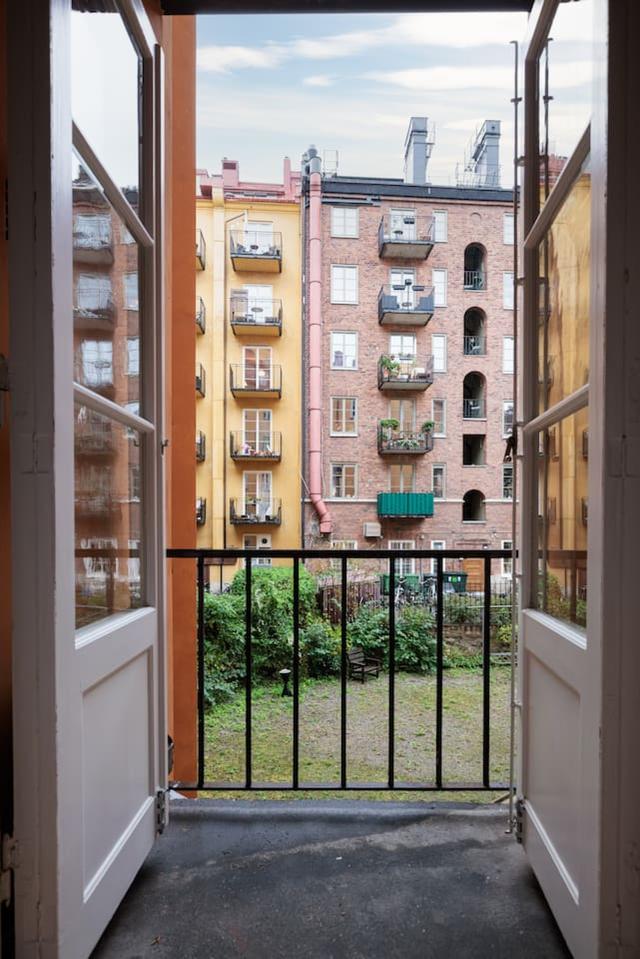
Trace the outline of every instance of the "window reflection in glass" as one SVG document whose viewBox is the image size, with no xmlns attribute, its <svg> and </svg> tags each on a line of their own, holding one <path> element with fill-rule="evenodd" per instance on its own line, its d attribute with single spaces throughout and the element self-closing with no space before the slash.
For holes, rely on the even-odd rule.
<svg viewBox="0 0 640 959">
<path fill-rule="evenodd" d="M 76 626 L 81 627 L 115 613 L 139 607 L 143 604 L 140 549 L 142 532 L 141 439 L 139 433 L 77 402 L 75 408 L 75 534 Z"/>
<path fill-rule="evenodd" d="M 588 426 L 588 408 L 564 419 L 539 435 L 538 521 L 539 525 L 539 584 L 538 607 L 554 617 L 586 627 L 587 573 L 588 473 L 588 457 L 585 453 L 583 435 Z"/>
<path fill-rule="evenodd" d="M 77 382 L 99 392 L 121 406 L 140 401 L 140 321 L 139 282 L 140 250 L 86 165 L 74 153 L 73 159 L 73 264 L 74 314 L 74 376 Z"/>
<path fill-rule="evenodd" d="M 576 180 L 539 249 L 540 279 L 538 380 L 539 386 L 539 412 L 546 410 L 587 383 L 589 376 L 590 251 L 591 174 L 587 163 Z"/>
</svg>

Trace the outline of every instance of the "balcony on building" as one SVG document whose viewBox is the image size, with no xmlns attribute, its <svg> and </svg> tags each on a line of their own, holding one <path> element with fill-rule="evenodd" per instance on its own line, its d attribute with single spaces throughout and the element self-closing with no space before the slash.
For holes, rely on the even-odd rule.
<svg viewBox="0 0 640 959">
<path fill-rule="evenodd" d="M 195 265 L 197 270 L 204 270 L 206 265 L 206 245 L 202 230 L 198 229 L 196 231 L 196 261 Z"/>
<path fill-rule="evenodd" d="M 76 423 L 74 443 L 76 455 L 101 456 L 114 454 L 116 448 L 116 444 L 111 422 L 89 411 L 88 416 L 84 423 Z"/>
<path fill-rule="evenodd" d="M 481 373 L 475 372 L 470 372 L 465 377 L 463 383 L 463 419 L 486 419 L 486 382 L 485 378 Z"/>
<path fill-rule="evenodd" d="M 280 365 L 274 365 L 264 368 L 248 367 L 241 364 L 231 364 L 230 369 L 230 389 L 235 398 L 280 398 L 282 391 L 282 370 Z"/>
<path fill-rule="evenodd" d="M 277 462 L 281 461 L 282 443 L 282 436 L 280 432 L 272 432 L 270 436 L 257 436 L 246 431 L 231 431 L 230 436 L 230 457 L 236 461 L 243 462 L 247 461 L 256 462 Z"/>
<path fill-rule="evenodd" d="M 380 492 L 377 497 L 377 513 L 380 518 L 413 519 L 419 519 L 433 516 L 434 510 L 434 500 L 433 493 L 421 492 Z"/>
<path fill-rule="evenodd" d="M 114 499 L 110 493 L 87 489 L 86 491 L 80 488 L 76 490 L 74 505 L 76 515 L 86 517 L 111 519 L 121 513 L 121 504 L 118 500 Z"/>
<path fill-rule="evenodd" d="M 207 508 L 207 503 L 206 498 L 202 497 L 196 498 L 196 522 L 197 526 L 204 526 L 206 522 Z"/>
<path fill-rule="evenodd" d="M 281 233 L 249 230 L 231 230 L 230 235 L 230 256 L 234 271 L 239 272 L 257 272 L 280 273 L 282 268 L 282 238 Z"/>
<path fill-rule="evenodd" d="M 483 246 L 474 242 L 466 247 L 464 255 L 464 267 L 463 286 L 465 291 L 484 291 L 486 287 L 486 252 Z"/>
<path fill-rule="evenodd" d="M 196 391 L 200 397 L 204 397 L 206 394 L 206 373 L 202 364 L 198 364 L 196 369 L 195 386 Z"/>
<path fill-rule="evenodd" d="M 434 218 L 429 215 L 409 215 L 401 216 L 385 213 L 380 221 L 378 235 L 379 256 L 383 258 L 414 260 L 426 260 L 434 246 Z"/>
<path fill-rule="evenodd" d="M 383 421 L 379 423 L 377 438 L 379 455 L 422 455 L 433 450 L 434 443 L 432 430 L 401 430 L 388 425 Z"/>
<path fill-rule="evenodd" d="M 281 525 L 282 517 L 281 501 L 266 497 L 253 499 L 231 498 L 230 503 L 230 522 L 235 525 L 266 525 L 277 526 Z"/>
<path fill-rule="evenodd" d="M 486 317 L 483 310 L 474 307 L 467 310 L 464 315 L 464 327 L 463 349 L 464 355 L 471 356 L 482 356 L 486 355 Z"/>
<path fill-rule="evenodd" d="M 114 261 L 112 229 L 109 217 L 100 215 L 78 215 L 74 224 L 73 239 L 73 259 L 75 263 L 99 265 L 112 265 Z"/>
<path fill-rule="evenodd" d="M 230 307 L 231 327 L 235 335 L 265 336 L 276 337 L 282 335 L 282 301 L 278 299 L 257 299 L 240 294 L 230 296 Z"/>
<path fill-rule="evenodd" d="M 198 296 L 196 303 L 196 309 L 195 318 L 196 324 L 200 331 L 200 332 L 204 334 L 206 330 L 206 306 L 202 297 Z"/>
<path fill-rule="evenodd" d="M 434 308 L 434 293 L 433 288 L 413 284 L 409 280 L 402 284 L 385 285 L 381 288 L 378 299 L 378 314 L 380 326 L 425 326 L 433 316 Z"/>
<path fill-rule="evenodd" d="M 74 330 L 86 330 L 103 331 L 112 329 L 117 313 L 112 291 L 101 287 L 76 289 L 76 302 L 74 306 Z"/>
<path fill-rule="evenodd" d="M 378 367 L 378 389 L 384 392 L 401 391 L 425 391 L 433 382 L 433 356 L 418 358 L 414 356 L 404 358 L 384 355 L 379 358 Z"/>
<path fill-rule="evenodd" d="M 206 458 L 206 434 L 201 430 L 196 433 L 196 442 L 195 449 L 197 462 L 204 462 Z"/>
</svg>

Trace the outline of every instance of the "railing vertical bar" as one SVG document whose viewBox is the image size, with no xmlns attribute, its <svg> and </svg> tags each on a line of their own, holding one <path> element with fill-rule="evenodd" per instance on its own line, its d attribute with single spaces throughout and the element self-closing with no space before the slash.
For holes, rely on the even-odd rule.
<svg viewBox="0 0 640 959">
<path fill-rule="evenodd" d="M 252 785 L 252 560 L 248 556 L 245 561 L 245 668 L 246 674 L 245 685 L 245 785 L 248 790 Z"/>
<path fill-rule="evenodd" d="M 197 774 L 198 788 L 201 788 L 205 780 L 205 724 L 204 720 L 205 706 L 205 646 L 204 613 L 205 574 L 204 556 L 199 555 L 197 559 Z"/>
<path fill-rule="evenodd" d="M 443 783 L 442 756 L 443 734 L 443 619 L 444 615 L 443 604 L 443 558 L 437 555 L 436 560 L 436 764 L 435 775 L 437 788 L 441 790 Z"/>
<path fill-rule="evenodd" d="M 393 790 L 395 778 L 395 652 L 395 605 L 396 601 L 395 592 L 395 559 L 391 558 L 389 562 L 389 658 L 388 701 L 388 787 Z"/>
<path fill-rule="evenodd" d="M 346 788 L 347 784 L 347 686 L 348 672 L 347 649 L 347 578 L 348 568 L 346 555 L 342 555 L 341 560 L 341 734 L 341 789 Z"/>
<path fill-rule="evenodd" d="M 483 784 L 486 788 L 490 788 L 490 709 L 491 705 L 490 696 L 491 666 L 490 656 L 491 634 L 491 558 L 487 555 L 484 559 L 484 597 L 483 620 L 483 759 L 482 772 Z"/>
<path fill-rule="evenodd" d="M 299 560 L 296 556 L 293 561 L 293 727 L 292 788 L 297 791 L 299 785 L 299 637 Z"/>
</svg>

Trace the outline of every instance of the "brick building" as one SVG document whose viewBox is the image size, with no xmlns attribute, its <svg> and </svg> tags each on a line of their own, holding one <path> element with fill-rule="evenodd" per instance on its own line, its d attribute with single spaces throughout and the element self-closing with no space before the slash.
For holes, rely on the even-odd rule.
<svg viewBox="0 0 640 959">
<path fill-rule="evenodd" d="M 306 463 L 308 493 L 305 510 L 304 545 L 318 544 L 323 533 L 336 545 L 411 548 L 499 548 L 512 540 L 512 466 L 502 463 L 513 414 L 513 233 L 512 192 L 499 187 L 499 122 L 483 123 L 473 145 L 471 165 L 458 187 L 429 184 L 426 171 L 431 145 L 426 118 L 412 118 L 405 145 L 405 179 L 386 179 L 322 175 L 318 155 L 312 147 L 306 159 L 307 325 L 306 375 L 309 423 Z"/>
</svg>

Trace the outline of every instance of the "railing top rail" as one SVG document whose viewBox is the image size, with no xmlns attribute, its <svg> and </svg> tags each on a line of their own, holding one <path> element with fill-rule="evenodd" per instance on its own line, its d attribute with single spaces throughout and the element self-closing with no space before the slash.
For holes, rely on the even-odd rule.
<svg viewBox="0 0 640 959">
<path fill-rule="evenodd" d="M 327 549 L 269 549 L 269 557 L 279 559 L 321 559 L 325 558 L 338 559 L 344 556 L 353 559 L 400 559 L 409 557 L 421 559 L 477 559 L 481 558 L 498 559 L 510 558 L 514 554 L 509 549 L 452 549 L 440 550 L 426 549 L 404 550 L 381 549 L 369 550 L 364 549 L 344 550 L 325 548 Z M 189 548 L 173 548 L 166 549 L 166 557 L 170 559 L 226 558 L 241 559 L 251 559 L 264 556 L 264 550 Z"/>
</svg>

